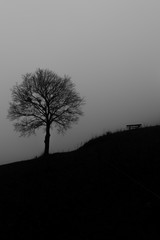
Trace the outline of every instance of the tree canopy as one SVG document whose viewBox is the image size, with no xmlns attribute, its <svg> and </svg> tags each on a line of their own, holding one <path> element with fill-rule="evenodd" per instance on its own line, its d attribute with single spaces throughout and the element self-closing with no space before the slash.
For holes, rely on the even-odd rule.
<svg viewBox="0 0 160 240">
<path fill-rule="evenodd" d="M 75 89 L 75 85 L 71 82 L 71 78 L 67 76 L 61 77 L 52 71 L 45 69 L 37 69 L 36 73 L 28 73 L 22 76 L 23 80 L 21 84 L 16 83 L 16 85 L 11 89 L 12 93 L 12 102 L 10 102 L 10 106 L 8 112 L 8 118 L 12 121 L 17 120 L 14 125 L 16 131 L 20 132 L 20 136 L 29 136 L 36 133 L 34 132 L 41 127 L 44 127 L 46 132 L 45 143 L 45 153 L 48 154 L 49 152 L 49 148 L 50 128 L 54 125 L 58 132 L 59 133 L 64 133 L 73 123 L 77 123 L 79 119 L 79 116 L 83 115 L 81 107 L 85 103 L 84 98 L 80 97 L 79 93 L 77 93 Z"/>
</svg>

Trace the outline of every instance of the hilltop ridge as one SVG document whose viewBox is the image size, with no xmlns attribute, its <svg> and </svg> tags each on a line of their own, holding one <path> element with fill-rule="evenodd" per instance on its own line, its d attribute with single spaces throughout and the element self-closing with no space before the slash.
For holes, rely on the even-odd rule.
<svg viewBox="0 0 160 240">
<path fill-rule="evenodd" d="M 152 126 L 128 131 L 128 130 L 111 133 L 107 133 L 102 136 L 92 139 L 76 150 L 71 152 L 50 154 L 47 158 L 42 156 L 38 158 L 29 160 L 0 166 L 0 189 L 1 193 L 0 202 L 0 208 L 1 214 L 0 218 L 1 230 L 0 235 L 5 235 L 9 238 L 18 237 L 25 239 L 36 237 L 41 237 L 45 239 L 50 236 L 56 239 L 106 239 L 108 236 L 111 240 L 120 237 L 127 237 L 134 240 L 137 236 L 142 239 L 148 237 L 153 238 L 159 236 L 159 223 L 157 219 L 160 213 L 160 189 L 159 191 L 160 179 L 159 147 L 160 139 L 160 126 Z"/>
</svg>

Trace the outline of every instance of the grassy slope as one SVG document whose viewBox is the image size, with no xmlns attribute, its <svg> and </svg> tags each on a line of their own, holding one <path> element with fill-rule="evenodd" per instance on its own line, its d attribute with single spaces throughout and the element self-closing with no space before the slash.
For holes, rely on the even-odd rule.
<svg viewBox="0 0 160 240">
<path fill-rule="evenodd" d="M 126 175 L 127 174 L 142 183 L 158 195 L 160 195 L 159 187 L 160 183 L 159 171 L 160 171 L 159 151 L 160 137 L 160 126 L 154 126 L 137 130 L 117 132 L 112 134 L 108 134 L 92 140 L 76 151 L 65 153 L 59 153 L 51 155 L 46 159 L 42 157 L 28 161 L 21 162 L 0 166 L 0 235 L 2 234 L 13 239 L 14 236 L 18 236 L 22 239 L 27 239 L 33 236 L 46 238 L 51 234 L 56 239 L 82 239 L 86 240 L 95 239 L 113 239 L 126 236 L 129 239 L 145 239 L 149 236 L 153 240 L 159 233 L 159 222 L 158 220 L 160 212 L 160 199 L 150 192 L 143 188 Z"/>
</svg>

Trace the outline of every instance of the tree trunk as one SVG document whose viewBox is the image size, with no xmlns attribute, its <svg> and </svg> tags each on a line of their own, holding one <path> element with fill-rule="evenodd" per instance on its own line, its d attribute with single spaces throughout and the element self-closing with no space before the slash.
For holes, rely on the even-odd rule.
<svg viewBox="0 0 160 240">
<path fill-rule="evenodd" d="M 45 142 L 45 148 L 44 155 L 49 155 L 49 149 L 50 135 L 50 126 L 51 125 L 47 124 L 46 129 L 46 134 L 44 144 Z"/>
</svg>

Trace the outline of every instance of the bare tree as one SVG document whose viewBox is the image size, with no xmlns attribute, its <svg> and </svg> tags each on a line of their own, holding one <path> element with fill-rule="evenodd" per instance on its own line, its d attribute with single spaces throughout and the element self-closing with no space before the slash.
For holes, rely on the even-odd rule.
<svg viewBox="0 0 160 240">
<path fill-rule="evenodd" d="M 84 98 L 81 98 L 77 92 L 76 93 L 75 87 L 68 76 L 60 77 L 53 72 L 46 69 L 39 69 L 34 73 L 28 73 L 22 76 L 23 80 L 22 84 L 17 84 L 11 89 L 12 93 L 12 102 L 10 102 L 10 107 L 8 111 L 8 117 L 11 121 L 18 120 L 14 124 L 15 130 L 20 132 L 22 134 L 19 136 L 30 136 L 31 134 L 35 134 L 36 129 L 39 129 L 40 127 L 44 127 L 46 135 L 45 136 L 45 147 L 44 154 L 48 156 L 49 152 L 50 130 L 53 125 L 57 128 L 58 133 L 64 133 L 64 131 L 71 127 L 71 123 L 77 123 L 80 115 L 84 115 L 81 109 L 81 105 L 85 104 Z"/>
</svg>

